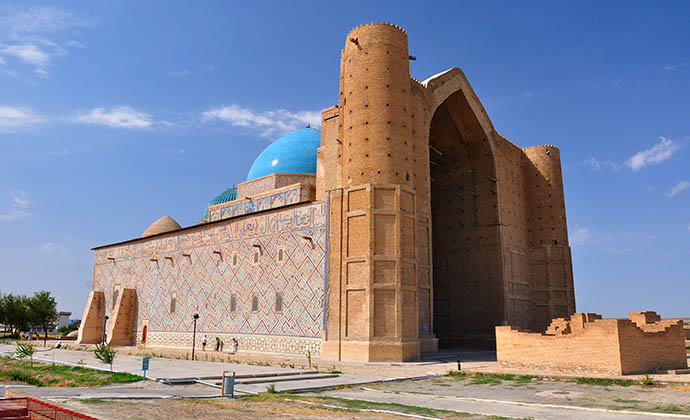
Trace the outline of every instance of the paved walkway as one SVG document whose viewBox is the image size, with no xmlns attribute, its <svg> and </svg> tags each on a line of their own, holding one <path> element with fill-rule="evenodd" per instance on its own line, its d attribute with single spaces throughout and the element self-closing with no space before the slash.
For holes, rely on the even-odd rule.
<svg viewBox="0 0 690 420">
<path fill-rule="evenodd" d="M 649 420 L 663 418 L 690 419 L 690 416 L 686 415 L 655 413 L 646 413 L 627 411 L 618 411 L 594 408 L 575 407 L 549 404 L 527 403 L 500 400 L 478 399 L 444 396 L 435 396 L 419 394 L 384 392 L 366 387 L 350 390 L 327 391 L 318 395 L 383 403 L 392 403 L 469 413 L 493 416 L 520 418 L 532 418 L 536 420 L 580 420 L 584 419 L 611 420 Z"/>
</svg>

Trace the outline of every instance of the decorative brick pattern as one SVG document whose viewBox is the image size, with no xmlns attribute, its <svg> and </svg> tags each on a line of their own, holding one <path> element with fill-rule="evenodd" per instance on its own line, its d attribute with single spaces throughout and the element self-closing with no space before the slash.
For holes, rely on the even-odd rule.
<svg viewBox="0 0 690 420">
<path fill-rule="evenodd" d="M 217 224 L 200 225 L 194 229 L 96 249 L 92 290 L 105 292 L 106 312 L 112 319 L 115 287 L 136 289 L 139 304 L 134 324 L 140 332 L 144 319 L 148 321 L 148 341 L 163 331 L 192 332 L 192 313 L 200 313 L 196 331 L 203 334 L 227 333 L 287 337 L 320 337 L 323 330 L 325 259 L 325 203 L 315 203 L 298 207 L 240 218 Z M 274 312 L 275 293 L 282 293 L 283 311 Z M 251 301 L 255 296 L 258 300 L 258 311 L 251 312 Z M 236 311 L 231 313 L 230 302 L 234 294 L 237 306 Z M 290 347 L 286 345 L 251 344 L 256 347 Z M 277 249 L 283 249 L 284 261 L 277 262 Z M 171 314 L 171 298 L 174 293 L 176 297 L 175 311 Z"/>
<path fill-rule="evenodd" d="M 257 196 L 237 200 L 208 207 L 208 221 L 214 221 L 281 207 L 298 203 L 312 201 L 315 195 L 314 185 L 310 184 L 294 184 L 289 186 L 263 193 Z"/>
<path fill-rule="evenodd" d="M 238 351 L 247 351 L 273 353 L 296 354 L 305 355 L 308 351 L 313 355 L 321 355 L 321 338 L 313 338 L 284 337 L 240 334 L 218 333 L 202 333 L 196 334 L 196 348 L 200 351 L 203 335 L 207 335 L 207 350 L 215 349 L 215 338 L 218 337 L 224 341 L 224 352 L 230 351 L 230 344 L 233 337 L 238 341 Z M 191 348 L 192 344 L 193 334 L 188 332 L 167 332 L 157 331 L 148 333 L 147 344 L 152 346 L 186 348 Z"/>
</svg>

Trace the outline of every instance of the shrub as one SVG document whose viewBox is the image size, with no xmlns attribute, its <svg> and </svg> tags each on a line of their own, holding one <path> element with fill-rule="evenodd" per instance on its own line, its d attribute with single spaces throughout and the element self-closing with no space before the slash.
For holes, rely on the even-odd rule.
<svg viewBox="0 0 690 420">
<path fill-rule="evenodd" d="M 32 344 L 28 343 L 24 343 L 16 342 L 15 354 L 17 358 L 23 359 L 29 356 L 31 363 L 32 368 L 33 366 L 33 356 L 35 352 L 35 348 Z"/>
<path fill-rule="evenodd" d="M 105 344 L 97 344 L 94 351 L 94 355 L 101 363 L 105 364 L 109 364 L 111 372 L 113 371 L 112 366 L 116 353 L 109 345 Z"/>
</svg>

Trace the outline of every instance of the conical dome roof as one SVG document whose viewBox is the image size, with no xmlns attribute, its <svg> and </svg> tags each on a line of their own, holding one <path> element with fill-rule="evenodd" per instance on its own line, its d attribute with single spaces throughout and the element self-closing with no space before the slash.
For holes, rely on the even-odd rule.
<svg viewBox="0 0 690 420">
<path fill-rule="evenodd" d="M 145 237 L 154 235 L 179 229 L 182 227 L 173 219 L 169 216 L 164 216 L 159 219 L 152 224 L 143 232 L 142 237 Z"/>
</svg>

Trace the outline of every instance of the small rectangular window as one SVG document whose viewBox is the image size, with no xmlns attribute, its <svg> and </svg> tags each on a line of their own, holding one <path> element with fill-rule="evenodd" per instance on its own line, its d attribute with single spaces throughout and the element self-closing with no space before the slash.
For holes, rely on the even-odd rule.
<svg viewBox="0 0 690 420">
<path fill-rule="evenodd" d="M 257 312 L 258 310 L 258 298 L 255 296 L 252 297 L 251 310 L 253 312 Z"/>
<path fill-rule="evenodd" d="M 254 252 L 253 259 L 254 264 L 257 264 L 259 261 L 259 251 L 255 250 Z"/>
<path fill-rule="evenodd" d="M 282 312 L 283 308 L 283 303 L 282 294 L 278 293 L 276 293 L 275 300 L 275 311 L 278 312 Z"/>
<path fill-rule="evenodd" d="M 235 266 L 238 264 L 238 258 L 237 254 L 234 254 L 232 258 L 232 265 Z"/>
<path fill-rule="evenodd" d="M 177 301 L 176 294 L 173 294 L 171 298 L 170 305 L 170 313 L 173 314 L 176 312 L 176 303 Z"/>
<path fill-rule="evenodd" d="M 232 312 L 236 312 L 237 308 L 236 295 L 231 295 L 230 306 L 230 311 Z"/>
<path fill-rule="evenodd" d="M 284 259 L 284 252 L 283 248 L 279 248 L 278 250 L 278 254 L 277 258 L 278 262 L 282 262 Z"/>
</svg>

